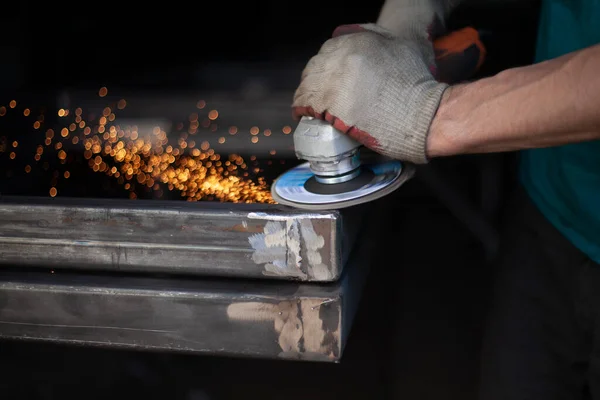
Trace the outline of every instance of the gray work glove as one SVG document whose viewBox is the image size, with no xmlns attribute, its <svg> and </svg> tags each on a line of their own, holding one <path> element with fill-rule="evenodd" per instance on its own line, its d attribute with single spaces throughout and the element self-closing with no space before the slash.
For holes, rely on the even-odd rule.
<svg viewBox="0 0 600 400">
<path fill-rule="evenodd" d="M 435 70 L 435 58 L 432 43 L 425 29 L 406 29 L 399 35 L 373 24 L 360 25 L 348 25 L 337 28 L 331 39 L 324 43 L 317 55 L 310 59 L 304 70 L 293 100 L 293 112 L 295 119 L 307 115 L 326 120 L 335 127 L 376 152 L 396 159 L 417 163 L 427 163 L 426 145 L 429 128 L 447 84 L 437 82 L 432 74 Z"/>
</svg>

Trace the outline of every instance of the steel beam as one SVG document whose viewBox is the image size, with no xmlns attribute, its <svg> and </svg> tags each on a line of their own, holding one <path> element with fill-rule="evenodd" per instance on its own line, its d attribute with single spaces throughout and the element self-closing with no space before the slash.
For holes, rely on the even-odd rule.
<svg viewBox="0 0 600 400">
<path fill-rule="evenodd" d="M 81 272 L 47 271 L 0 270 L 0 337 L 9 339 L 38 340 L 49 342 L 144 350 L 158 350 L 258 358 L 274 358 L 329 362 L 340 361 L 368 270 L 368 250 L 361 246 L 360 254 L 354 253 L 341 279 L 333 284 L 319 284 L 273 281 L 214 279 L 197 277 L 181 278 L 101 275 Z"/>
<path fill-rule="evenodd" d="M 330 282 L 339 278 L 361 222 L 364 208 L 356 207 L 345 211 L 307 212 L 277 205 L 141 200 L 129 200 L 4 197 L 0 199 L 0 264 L 6 265 L 130 272 L 149 272 Z"/>
</svg>

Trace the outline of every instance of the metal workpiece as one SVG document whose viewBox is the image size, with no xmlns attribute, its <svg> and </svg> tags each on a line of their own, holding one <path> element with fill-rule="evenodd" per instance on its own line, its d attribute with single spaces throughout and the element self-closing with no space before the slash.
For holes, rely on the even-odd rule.
<svg viewBox="0 0 600 400">
<path fill-rule="evenodd" d="M 353 257 L 341 279 L 336 283 L 322 284 L 205 278 L 199 277 L 183 278 L 95 275 L 91 273 L 72 273 L 60 270 L 23 273 L 19 270 L 0 269 L 0 338 L 107 347 L 258 358 L 266 358 L 329 362 L 337 362 L 341 358 L 368 268 L 368 257 Z"/>
<path fill-rule="evenodd" d="M 337 211 L 308 212 L 277 205 L 170 201 L 2 197 L 0 201 L 0 264 L 6 265 L 128 272 L 165 273 L 328 282 L 337 280 L 341 274 L 362 219 L 362 208 L 356 208 L 345 213 Z"/>
</svg>

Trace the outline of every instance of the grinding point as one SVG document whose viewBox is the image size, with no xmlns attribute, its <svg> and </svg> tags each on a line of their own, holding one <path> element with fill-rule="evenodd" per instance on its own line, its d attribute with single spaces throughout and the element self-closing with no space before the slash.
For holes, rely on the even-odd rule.
<svg viewBox="0 0 600 400">
<path fill-rule="evenodd" d="M 393 192 L 414 175 L 414 168 L 397 161 L 390 161 L 378 164 L 363 165 L 361 172 L 355 179 L 339 184 L 323 184 L 316 181 L 308 163 L 302 164 L 283 174 L 273 182 L 271 190 L 273 198 L 277 203 L 301 209 L 318 211 L 344 208 L 372 201 L 387 195 Z"/>
</svg>

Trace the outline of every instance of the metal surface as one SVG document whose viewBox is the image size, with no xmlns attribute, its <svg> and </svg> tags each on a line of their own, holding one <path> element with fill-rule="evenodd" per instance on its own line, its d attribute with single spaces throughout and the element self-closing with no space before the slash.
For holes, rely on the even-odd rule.
<svg viewBox="0 0 600 400">
<path fill-rule="evenodd" d="M 359 254 L 354 254 L 341 280 L 335 283 L 318 285 L 308 283 L 224 280 L 203 278 L 176 279 L 93 275 L 89 273 L 47 272 L 31 272 L 0 270 L 0 338 L 35 340 L 93 346 L 169 351 L 262 358 L 274 358 L 332 362 L 340 361 L 368 269 L 369 249 L 361 246 Z"/>
<path fill-rule="evenodd" d="M 389 161 L 389 162 L 366 165 L 363 168 L 369 168 L 373 175 L 372 179 L 356 188 L 334 193 L 325 193 L 319 194 L 309 191 L 305 186 L 314 175 L 307 162 L 302 164 L 281 175 L 272 185 L 271 192 L 273 197 L 278 203 L 302 209 L 316 211 L 328 209 L 341 209 L 369 202 L 387 195 L 393 192 L 414 175 L 414 167 L 409 164 L 404 164 L 397 161 Z M 350 182 L 346 182 L 341 184 L 349 186 Z"/>
<path fill-rule="evenodd" d="M 305 212 L 278 205 L 164 201 L 3 197 L 0 201 L 0 264 L 9 265 L 110 271 L 151 272 L 314 281 L 333 281 L 339 278 L 362 220 L 362 208 L 346 213 L 335 211 Z"/>
<path fill-rule="evenodd" d="M 361 144 L 333 127 L 328 122 L 304 116 L 306 117 L 302 117 L 293 135 L 295 153 L 299 159 L 308 161 L 311 169 L 316 176 L 333 177 L 347 176 L 346 180 L 352 179 L 351 172 L 355 170 L 360 166 L 359 149 Z"/>
</svg>

